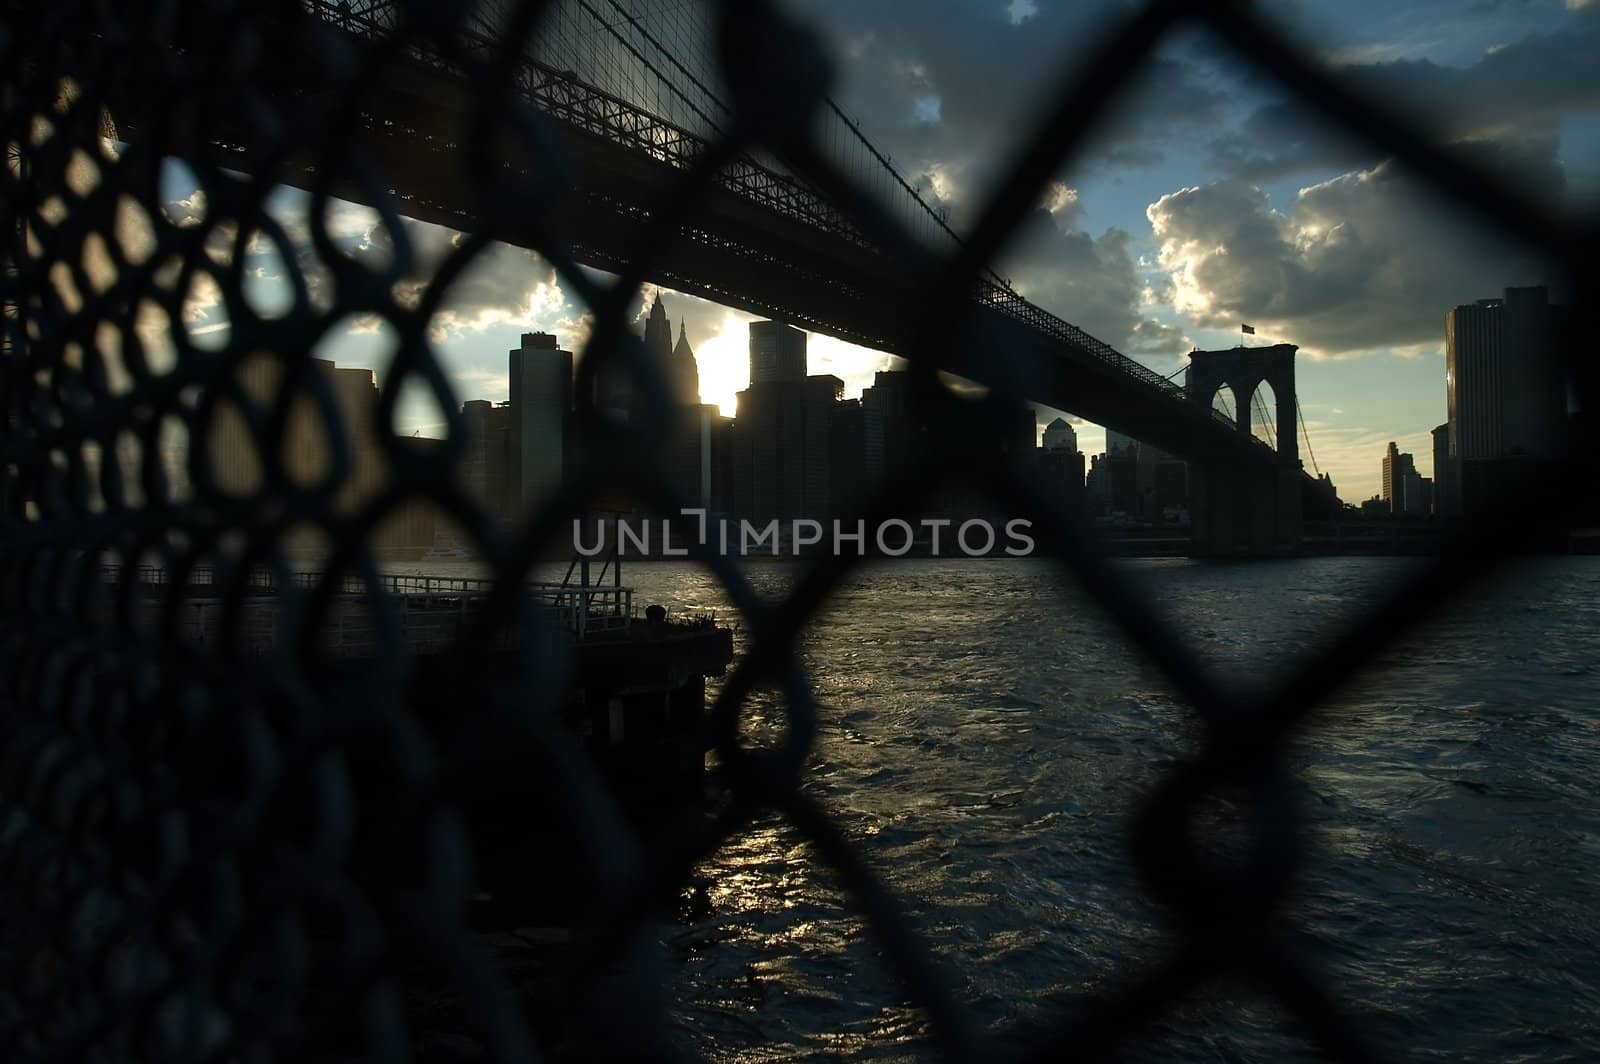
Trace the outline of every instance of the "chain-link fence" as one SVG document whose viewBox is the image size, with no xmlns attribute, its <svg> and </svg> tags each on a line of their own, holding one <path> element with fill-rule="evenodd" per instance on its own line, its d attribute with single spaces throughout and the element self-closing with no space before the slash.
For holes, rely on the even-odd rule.
<svg viewBox="0 0 1600 1064">
<path fill-rule="evenodd" d="M 954 344 L 972 344 L 972 287 L 1153 50 L 1174 28 L 1199 22 L 1342 129 L 1391 154 L 1464 213 L 1547 255 L 1583 309 L 1591 305 L 1593 232 L 1455 157 L 1315 65 L 1243 3 L 1149 2 L 1128 15 L 1055 92 L 965 239 L 946 254 L 931 253 L 812 142 L 830 65 L 816 35 L 758 0 L 712 4 L 732 119 L 638 210 L 633 250 L 608 281 L 582 269 L 559 213 L 562 139 L 528 95 L 522 50 L 552 6 L 530 0 L 506 11 L 492 39 L 451 3 L 320 5 L 345 18 L 379 10 L 380 33 L 358 40 L 296 2 L 9 3 L 0 41 L 6 235 L 0 438 L 0 1055 L 13 1060 L 407 1060 L 441 1000 L 487 1060 L 663 1054 L 670 1043 L 635 951 L 652 913 L 681 889 L 696 862 L 766 812 L 782 814 L 839 878 L 943 1056 L 976 1059 L 988 1044 L 883 880 L 800 783 L 819 723 L 795 640 L 859 558 L 820 559 L 775 606 L 753 592 L 731 559 L 699 549 L 741 614 L 751 642 L 708 713 L 706 743 L 720 754 L 732 799 L 636 833 L 558 717 L 565 643 L 531 613 L 525 583 L 542 552 L 593 499 L 623 492 L 668 515 L 681 509 L 663 460 L 666 421 L 612 422 L 580 398 L 583 466 L 539 512 L 506 526 L 459 485 L 463 427 L 428 325 L 490 240 L 534 247 L 594 316 L 576 393 L 591 396 L 597 372 L 627 373 L 638 395 L 668 395 L 629 327 L 629 306 L 686 217 L 754 152 L 776 159 L 905 273 L 898 320 L 929 323 L 906 347 L 933 443 L 873 493 L 867 518 L 908 514 L 950 477 L 973 477 L 1019 515 L 1195 711 L 1204 739 L 1131 816 L 1130 851 L 1146 890 L 1170 912 L 1179 945 L 1156 965 L 1131 971 L 1033 1038 L 1027 1057 L 1106 1056 L 1214 977 L 1254 977 L 1332 1057 L 1382 1056 L 1341 1007 L 1341 989 L 1294 949 L 1281 904 L 1304 847 L 1283 750 L 1324 701 L 1383 648 L 1567 513 L 1574 483 L 1589 483 L 1595 363 L 1575 336 L 1563 345 L 1574 403 L 1574 466 L 1526 482 L 1447 541 L 1444 551 L 1264 695 L 1226 690 L 1057 505 L 993 454 L 1031 382 L 998 341 L 984 399 L 956 398 L 934 382 Z M 562 873 L 587 901 L 583 961 L 545 975 L 576 998 L 605 998 L 620 1019 L 606 1045 L 557 1045 L 465 922 L 474 877 L 462 783 L 513 766 L 521 821 L 562 825 L 578 855 Z M 470 232 L 421 286 L 400 215 L 439 208 L 390 194 L 389 175 L 359 148 L 369 100 L 418 54 L 455 80 L 463 107 L 447 162 L 473 200 Z M 373 546 L 378 530 L 421 502 L 449 515 L 487 562 L 494 588 L 443 656 L 449 688 L 420 682 Z M 354 508 L 340 504 L 353 461 L 332 386 L 308 355 L 352 314 L 382 319 L 397 343 L 377 408 L 387 481 Z M 387 262 L 353 262 L 328 230 L 328 201 L 336 193 L 372 204 L 394 238 Z M 365 587 L 370 656 L 334 662 L 321 639 L 354 581 Z M 740 742 L 741 708 L 758 687 L 782 688 L 787 722 L 780 745 L 753 750 Z M 399 395 L 420 389 L 448 420 L 447 439 L 423 452 L 392 432 Z M 1245 811 L 1244 844 L 1220 861 L 1194 829 L 1198 809 L 1225 792 Z M 249 436 L 260 470 L 248 492 L 224 482 L 208 457 L 229 418 Z M 266 310 L 252 291 L 244 250 L 258 240 L 279 249 L 291 300 Z M 326 474 L 307 483 L 282 457 L 308 410 L 331 442 Z M 161 175 L 171 159 L 187 165 L 206 197 L 189 225 L 162 213 Z M 280 181 L 311 189 L 305 254 L 266 203 Z M 203 569 L 221 614 L 205 641 L 184 626 L 185 578 Z M 330 547 L 326 581 L 300 586 L 289 546 L 308 534 Z M 250 640 L 247 601 L 273 573 L 279 636 Z M 226 309 L 226 329 L 201 333 L 187 317 L 199 292 Z M 452 701 L 454 727 L 440 731 L 417 709 L 422 690 Z M 514 632 L 518 668 L 497 671 L 487 659 Z M 265 394 L 245 379 L 262 362 L 275 376 Z M 314 90 L 294 80 L 308 62 L 326 79 Z M 157 566 L 166 584 L 139 580 L 140 566 Z"/>
</svg>

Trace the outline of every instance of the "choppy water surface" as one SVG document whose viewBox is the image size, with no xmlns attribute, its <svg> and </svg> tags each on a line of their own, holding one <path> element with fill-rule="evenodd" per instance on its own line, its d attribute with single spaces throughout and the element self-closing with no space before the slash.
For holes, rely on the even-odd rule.
<svg viewBox="0 0 1600 1064">
<path fill-rule="evenodd" d="M 1042 561 L 927 560 L 871 568 L 855 575 L 808 631 L 803 655 L 820 700 L 821 728 L 805 783 L 892 886 L 980 1028 L 1037 1017 L 1127 971 L 1161 942 L 1161 915 L 1142 898 L 1123 852 L 1126 814 L 1166 761 L 1188 750 L 1193 732 L 1185 709 L 1078 590 Z M 1391 649 L 1376 667 L 1333 696 L 1294 751 L 1316 845 L 1294 907 L 1312 953 L 1375 1032 L 1421 1059 L 1600 1060 L 1600 558 L 1531 561 Z M 709 917 L 662 928 L 682 1034 L 703 1054 L 723 1060 L 803 1059 L 861 1053 L 880 1060 L 915 1056 L 926 1025 L 882 966 L 865 924 L 795 832 L 773 818 L 736 839 L 702 867 L 712 898 Z M 1122 563 L 1216 669 L 1245 684 L 1270 678 L 1390 588 L 1414 562 L 1390 559 L 1315 559 L 1238 565 L 1159 561 Z M 1267 1061 L 1310 1055 L 1294 1031 L 1260 993 L 1235 984 L 1180 1011 L 1134 1049 L 1134 1059 Z M 624 575 L 649 601 L 712 606 L 723 602 L 710 575 L 687 565 L 635 565 Z M 749 571 L 759 590 L 780 595 L 801 569 L 774 562 Z M 771 700 L 752 707 L 750 733 L 759 738 L 781 715 Z"/>
</svg>

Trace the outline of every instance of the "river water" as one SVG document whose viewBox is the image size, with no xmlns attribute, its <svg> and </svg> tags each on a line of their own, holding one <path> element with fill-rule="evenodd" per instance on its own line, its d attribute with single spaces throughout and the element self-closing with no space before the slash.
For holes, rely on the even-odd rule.
<svg viewBox="0 0 1600 1064">
<path fill-rule="evenodd" d="M 804 783 L 895 890 L 980 1031 L 1032 1020 L 1113 980 L 1163 942 L 1160 913 L 1142 898 L 1124 850 L 1127 814 L 1167 761 L 1191 748 L 1193 721 L 1158 674 L 1136 656 L 1081 591 L 1043 560 L 929 560 L 874 566 L 855 574 L 808 630 L 802 654 L 820 700 L 821 728 Z M 1312 853 L 1291 907 L 1313 955 L 1373 1033 L 1415 1059 L 1600 1060 L 1600 558 L 1529 560 L 1391 648 L 1371 670 L 1335 694 L 1296 743 L 1292 760 L 1311 822 Z M 736 838 L 698 869 L 709 887 L 710 912 L 662 928 L 676 1024 L 694 1049 L 716 1060 L 914 1059 L 926 1026 L 884 968 L 861 918 L 796 833 L 772 817 Z M 1264 683 L 1356 616 L 1417 562 L 1334 557 L 1241 565 L 1162 560 L 1117 562 L 1219 671 L 1238 683 Z M 1262 993 L 1238 983 L 1188 1003 L 1133 1048 L 1130 1059 L 1277 1061 L 1314 1055 Z M 690 564 L 631 565 L 624 577 L 645 599 L 675 606 L 726 607 L 713 577 Z M 748 569 L 760 591 L 780 596 L 801 569 L 770 562 Z M 782 719 L 773 698 L 756 700 L 746 729 L 757 742 Z"/>
</svg>

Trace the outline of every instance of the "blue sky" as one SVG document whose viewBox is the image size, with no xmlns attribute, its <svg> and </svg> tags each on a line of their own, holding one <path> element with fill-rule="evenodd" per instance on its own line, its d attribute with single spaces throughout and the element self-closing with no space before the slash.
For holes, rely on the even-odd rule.
<svg viewBox="0 0 1600 1064">
<path fill-rule="evenodd" d="M 1033 300 L 1166 374 L 1180 368 L 1187 349 L 1235 345 L 1241 320 L 1255 324 L 1259 338 L 1301 344 L 1297 387 L 1316 457 L 1350 502 L 1376 493 L 1383 446 L 1392 438 L 1430 469 L 1429 429 L 1444 420 L 1443 317 L 1451 306 L 1545 279 L 1539 263 L 1439 207 L 1405 174 L 1361 143 L 1337 137 L 1209 35 L 1188 29 L 1167 41 L 1099 131 L 1083 157 L 1061 174 L 998 268 Z M 1355 81 L 1408 110 L 1441 141 L 1471 152 L 1542 198 L 1575 210 L 1592 210 L 1600 184 L 1600 3 L 1565 0 L 1426 0 L 1420 3 L 1287 1 L 1262 6 L 1293 37 Z M 1027 118 L 1126 3 L 1030 0 L 786 0 L 794 14 L 818 27 L 839 60 L 838 102 L 960 228 L 980 207 L 985 189 L 1027 130 Z M 504 398 L 507 353 L 523 331 L 542 327 L 579 350 L 588 330 L 585 312 L 530 252 L 497 245 L 457 287 L 432 336 L 461 398 Z M 728 409 L 745 376 L 745 315 L 669 292 L 668 314 L 686 323 L 700 363 L 703 397 Z M 811 370 L 839 374 L 853 395 L 889 358 L 821 337 L 812 337 Z M 378 323 L 356 319 L 329 338 L 321 355 L 383 371 L 388 346 Z M 384 235 L 370 211 L 341 206 L 330 220 L 338 241 L 353 254 L 383 254 Z M 454 239 L 447 231 L 413 225 L 412 236 L 436 262 Z M 170 212 L 182 216 L 193 185 L 169 173 Z M 418 405 L 401 412 L 408 426 L 434 432 L 438 415 Z M 280 272 L 265 254 L 254 270 L 266 299 Z M 284 189 L 274 203 L 290 224 L 306 197 Z M 1078 424 L 1085 451 L 1104 446 L 1098 427 Z M 198 307 L 194 328 L 218 327 L 215 308 Z"/>
</svg>

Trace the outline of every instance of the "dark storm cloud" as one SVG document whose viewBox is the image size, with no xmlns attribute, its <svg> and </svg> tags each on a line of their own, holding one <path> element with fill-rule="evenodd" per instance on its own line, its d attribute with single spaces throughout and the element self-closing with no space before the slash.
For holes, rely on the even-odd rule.
<svg viewBox="0 0 1600 1064">
<path fill-rule="evenodd" d="M 1126 14 L 1126 4 L 936 0 L 788 0 L 793 11 L 824 34 L 839 65 L 838 102 L 931 203 L 947 208 L 957 230 L 971 221 L 1055 87 L 1098 43 L 1113 17 Z M 1095 237 L 1081 227 L 1082 208 L 1066 185 L 1057 183 L 997 266 L 1029 298 L 1119 348 L 1161 354 L 1182 350 L 1187 341 L 1179 331 L 1140 316 L 1141 283 L 1135 272 L 1129 232 L 1113 227 Z M 1221 117 L 1229 101 L 1199 68 L 1172 54 L 1152 57 L 1101 125 L 1072 172 L 1156 164 L 1180 137 Z"/>
<path fill-rule="evenodd" d="M 1274 209 L 1262 189 L 1234 179 L 1171 193 L 1150 206 L 1147 213 L 1160 246 L 1160 264 L 1172 273 L 1177 304 L 1197 325 L 1231 329 L 1248 320 L 1265 334 L 1292 339 L 1317 355 L 1338 355 L 1439 343 L 1445 310 L 1498 292 L 1506 286 L 1543 281 L 1539 264 L 1526 253 L 1440 209 L 1423 189 L 1388 162 L 1303 189 L 1285 212 Z"/>
<path fill-rule="evenodd" d="M 1241 321 L 1260 323 L 1322 355 L 1356 354 L 1376 349 L 1426 349 L 1441 342 L 1443 313 L 1454 305 L 1497 294 L 1506 286 L 1547 281 L 1540 263 L 1441 207 L 1426 187 L 1362 142 L 1332 135 L 1312 107 L 1281 99 L 1263 103 L 1212 145 L 1213 162 L 1224 179 L 1161 197 L 1147 212 L 1159 245 L 1159 263 L 1172 273 L 1178 306 L 1196 325 L 1232 329 Z M 1344 65 L 1341 71 L 1366 93 L 1418 116 L 1432 134 L 1471 161 L 1511 177 L 1539 197 L 1559 202 L 1569 191 L 1559 136 L 1561 117 L 1600 109 L 1600 79 L 1593 74 L 1593 56 L 1600 53 L 1600 16 L 1577 11 L 1561 29 L 1495 48 L 1467 67 L 1453 68 L 1415 60 Z M 1276 209 L 1256 183 L 1330 172 L 1341 175 L 1312 185 Z"/>
<path fill-rule="evenodd" d="M 1424 59 L 1341 64 L 1338 72 L 1368 97 L 1402 109 L 1442 143 L 1496 143 L 1483 159 L 1532 188 L 1548 192 L 1553 177 L 1563 187 L 1548 165 L 1551 154 L 1547 149 L 1564 115 L 1600 110 L 1600 77 L 1595 76 L 1595 57 L 1600 54 L 1600 4 L 1575 10 L 1563 28 L 1496 47 L 1466 67 L 1448 67 Z M 1239 126 L 1214 140 L 1210 148 L 1217 167 L 1231 176 L 1263 180 L 1328 169 L 1372 165 L 1379 157 L 1369 144 L 1334 133 L 1313 107 L 1299 102 L 1279 99 L 1259 105 Z"/>
<path fill-rule="evenodd" d="M 838 101 L 914 184 L 929 188 L 951 211 L 958 224 L 971 216 L 1039 113 L 1073 65 L 1085 59 L 1127 5 L 1113 2 L 1035 3 L 1028 18 L 1014 19 L 1018 4 L 969 0 L 788 0 L 788 6 L 825 36 L 839 66 Z M 1077 170 L 1159 162 L 1173 138 L 1189 128 L 1218 119 L 1228 100 L 1202 70 L 1175 56 L 1161 54 L 1149 60 L 1103 124 Z M 937 100 L 937 121 L 927 120 L 931 100 Z"/>
<path fill-rule="evenodd" d="M 1056 185 L 1054 199 L 1033 212 L 1023 227 L 1023 236 L 1001 260 L 998 270 L 1028 300 L 1069 320 L 1096 337 L 1131 353 L 1170 355 L 1186 350 L 1190 344 L 1181 331 L 1141 315 L 1140 308 L 1142 289 L 1130 249 L 1132 238 L 1127 231 L 1112 226 L 1096 238 L 1078 227 L 1078 202 L 1064 186 Z"/>
</svg>

